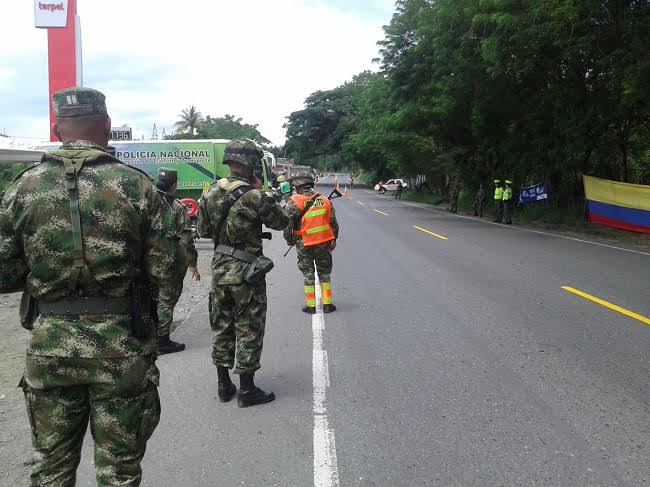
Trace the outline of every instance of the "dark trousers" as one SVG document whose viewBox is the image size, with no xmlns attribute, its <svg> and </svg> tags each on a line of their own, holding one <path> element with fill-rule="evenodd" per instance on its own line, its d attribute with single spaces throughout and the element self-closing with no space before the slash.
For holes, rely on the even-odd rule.
<svg viewBox="0 0 650 487">
<path fill-rule="evenodd" d="M 511 224 L 512 222 L 513 204 L 512 200 L 508 200 L 503 202 L 503 208 L 504 220 L 506 224 Z"/>
<path fill-rule="evenodd" d="M 503 219 L 503 210 L 504 206 L 502 200 L 495 200 L 495 207 L 496 211 L 495 222 L 501 223 Z"/>
</svg>

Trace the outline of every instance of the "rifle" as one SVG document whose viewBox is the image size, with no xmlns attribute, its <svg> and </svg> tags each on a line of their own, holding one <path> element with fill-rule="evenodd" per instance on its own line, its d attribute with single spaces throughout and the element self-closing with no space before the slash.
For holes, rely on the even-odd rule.
<svg viewBox="0 0 650 487">
<path fill-rule="evenodd" d="M 313 205 L 316 199 L 320 194 L 316 193 L 305 205 L 298 218 L 294 222 L 294 230 L 298 230 L 297 226 L 301 223 L 302 218 Z M 335 188 L 330 194 L 328 198 L 330 200 L 342 197 L 342 194 Z M 286 258 L 286 257 L 295 245 L 295 242 L 290 245 L 289 249 L 285 253 L 283 257 Z"/>
</svg>

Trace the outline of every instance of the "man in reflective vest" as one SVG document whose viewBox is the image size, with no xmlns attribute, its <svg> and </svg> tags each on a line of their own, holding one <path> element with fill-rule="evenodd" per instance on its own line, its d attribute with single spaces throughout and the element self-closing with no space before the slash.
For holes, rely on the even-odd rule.
<svg viewBox="0 0 650 487">
<path fill-rule="evenodd" d="M 495 218 L 494 222 L 501 223 L 503 219 L 503 188 L 501 182 L 498 178 L 494 180 L 495 188 L 494 195 L 495 209 L 496 213 L 495 214 Z"/>
<path fill-rule="evenodd" d="M 513 198 L 512 185 L 512 180 L 505 180 L 505 187 L 503 190 L 503 195 L 502 199 L 503 203 L 504 224 L 512 224 L 512 219 L 513 203 L 512 196 Z"/>
<path fill-rule="evenodd" d="M 331 275 L 332 267 L 332 252 L 336 246 L 339 230 L 334 208 L 327 197 L 313 192 L 314 180 L 311 176 L 298 176 L 291 181 L 296 190 L 296 194 L 291 197 L 286 210 L 292 220 L 291 224 L 285 229 L 284 234 L 285 239 L 289 245 L 295 244 L 298 256 L 298 266 L 304 277 L 304 288 L 306 304 L 302 309 L 305 313 L 312 314 L 316 313 L 316 305 L 315 270 L 317 270 L 321 286 L 321 293 L 324 313 L 334 312 L 336 308 L 332 301 Z"/>
</svg>

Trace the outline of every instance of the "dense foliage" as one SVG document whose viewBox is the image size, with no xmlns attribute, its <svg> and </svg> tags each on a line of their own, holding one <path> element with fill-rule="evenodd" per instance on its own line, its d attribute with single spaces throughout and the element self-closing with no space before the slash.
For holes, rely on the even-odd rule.
<svg viewBox="0 0 650 487">
<path fill-rule="evenodd" d="M 384 27 L 385 37 L 380 42 L 380 73 L 363 72 L 343 85 L 327 91 L 317 91 L 307 98 L 304 109 L 290 115 L 286 124 L 288 155 L 320 166 L 332 164 L 356 166 L 379 177 L 425 174 L 434 182 L 457 176 L 470 188 L 489 183 L 493 177 L 512 178 L 517 186 L 548 179 L 557 202 L 568 206 L 581 198 L 581 174 L 585 174 L 650 185 L 650 1 L 544 0 L 399 0 L 390 24 Z"/>
<path fill-rule="evenodd" d="M 179 121 L 175 123 L 176 130 L 174 134 L 165 138 L 170 139 L 224 139 L 247 138 L 254 140 L 263 145 L 267 145 L 271 142 L 259 132 L 257 124 L 251 125 L 252 124 L 243 123 L 242 118 L 238 118 L 233 115 L 227 114 L 222 117 L 212 117 L 208 115 L 204 119 L 199 110 L 192 106 L 187 109 L 184 109 L 179 116 Z"/>
</svg>

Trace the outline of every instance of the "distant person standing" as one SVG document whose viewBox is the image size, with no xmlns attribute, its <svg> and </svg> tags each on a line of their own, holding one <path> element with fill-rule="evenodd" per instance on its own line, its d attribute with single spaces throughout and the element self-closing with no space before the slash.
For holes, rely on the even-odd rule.
<svg viewBox="0 0 650 487">
<path fill-rule="evenodd" d="M 456 182 L 453 188 L 451 195 L 451 212 L 456 213 L 458 212 L 458 202 L 459 196 L 461 189 L 461 184 L 458 182 Z"/>
<path fill-rule="evenodd" d="M 281 175 L 276 179 L 279 183 L 279 191 L 284 201 L 287 202 L 291 195 L 291 187 L 290 183 L 286 180 L 286 176 Z"/>
<path fill-rule="evenodd" d="M 395 199 L 397 199 L 401 200 L 402 193 L 403 189 L 403 185 L 402 182 L 398 182 L 395 195 Z"/>
<path fill-rule="evenodd" d="M 157 312 L 159 320 L 157 341 L 158 355 L 179 352 L 185 349 L 185 344 L 169 339 L 173 326 L 174 309 L 180 298 L 183 288 L 183 282 L 188 268 L 194 280 L 200 281 L 200 274 L 197 267 L 198 252 L 195 247 L 190 222 L 185 205 L 176 198 L 177 182 L 177 170 L 162 167 L 158 170 L 156 185 L 162 198 L 168 205 L 165 215 L 165 222 L 170 239 L 175 247 L 176 265 L 172 274 L 173 279 L 171 285 L 160 287 Z"/>
<path fill-rule="evenodd" d="M 350 189 L 352 189 L 354 185 L 354 176 L 352 175 L 350 175 Z"/>
<path fill-rule="evenodd" d="M 503 219 L 503 192 L 504 192 L 501 181 L 502 180 L 496 179 L 494 180 L 495 188 L 494 194 L 495 210 L 495 218 L 494 222 L 501 223 Z"/>
<path fill-rule="evenodd" d="M 485 194 L 482 183 L 479 188 L 475 195 L 474 202 L 474 215 L 482 218 L 483 214 L 483 210 L 485 199 Z"/>
<path fill-rule="evenodd" d="M 292 179 L 292 183 L 296 189 L 296 194 L 292 196 L 286 209 L 291 221 L 284 231 L 284 237 L 288 245 L 296 245 L 298 257 L 298 267 L 304 278 L 304 288 L 306 304 L 301 311 L 310 314 L 315 314 L 316 310 L 315 284 L 317 271 L 320 280 L 323 308 L 323 313 L 329 313 L 335 311 L 336 307 L 332 302 L 331 274 L 333 265 L 332 252 L 336 247 L 336 243 L 339 233 L 339 227 L 334 208 L 327 197 L 314 192 L 314 179 L 308 176 L 300 176 Z"/>
<path fill-rule="evenodd" d="M 505 224 L 512 224 L 513 201 L 512 180 L 505 180 L 505 187 L 503 191 L 503 209 Z"/>
</svg>

